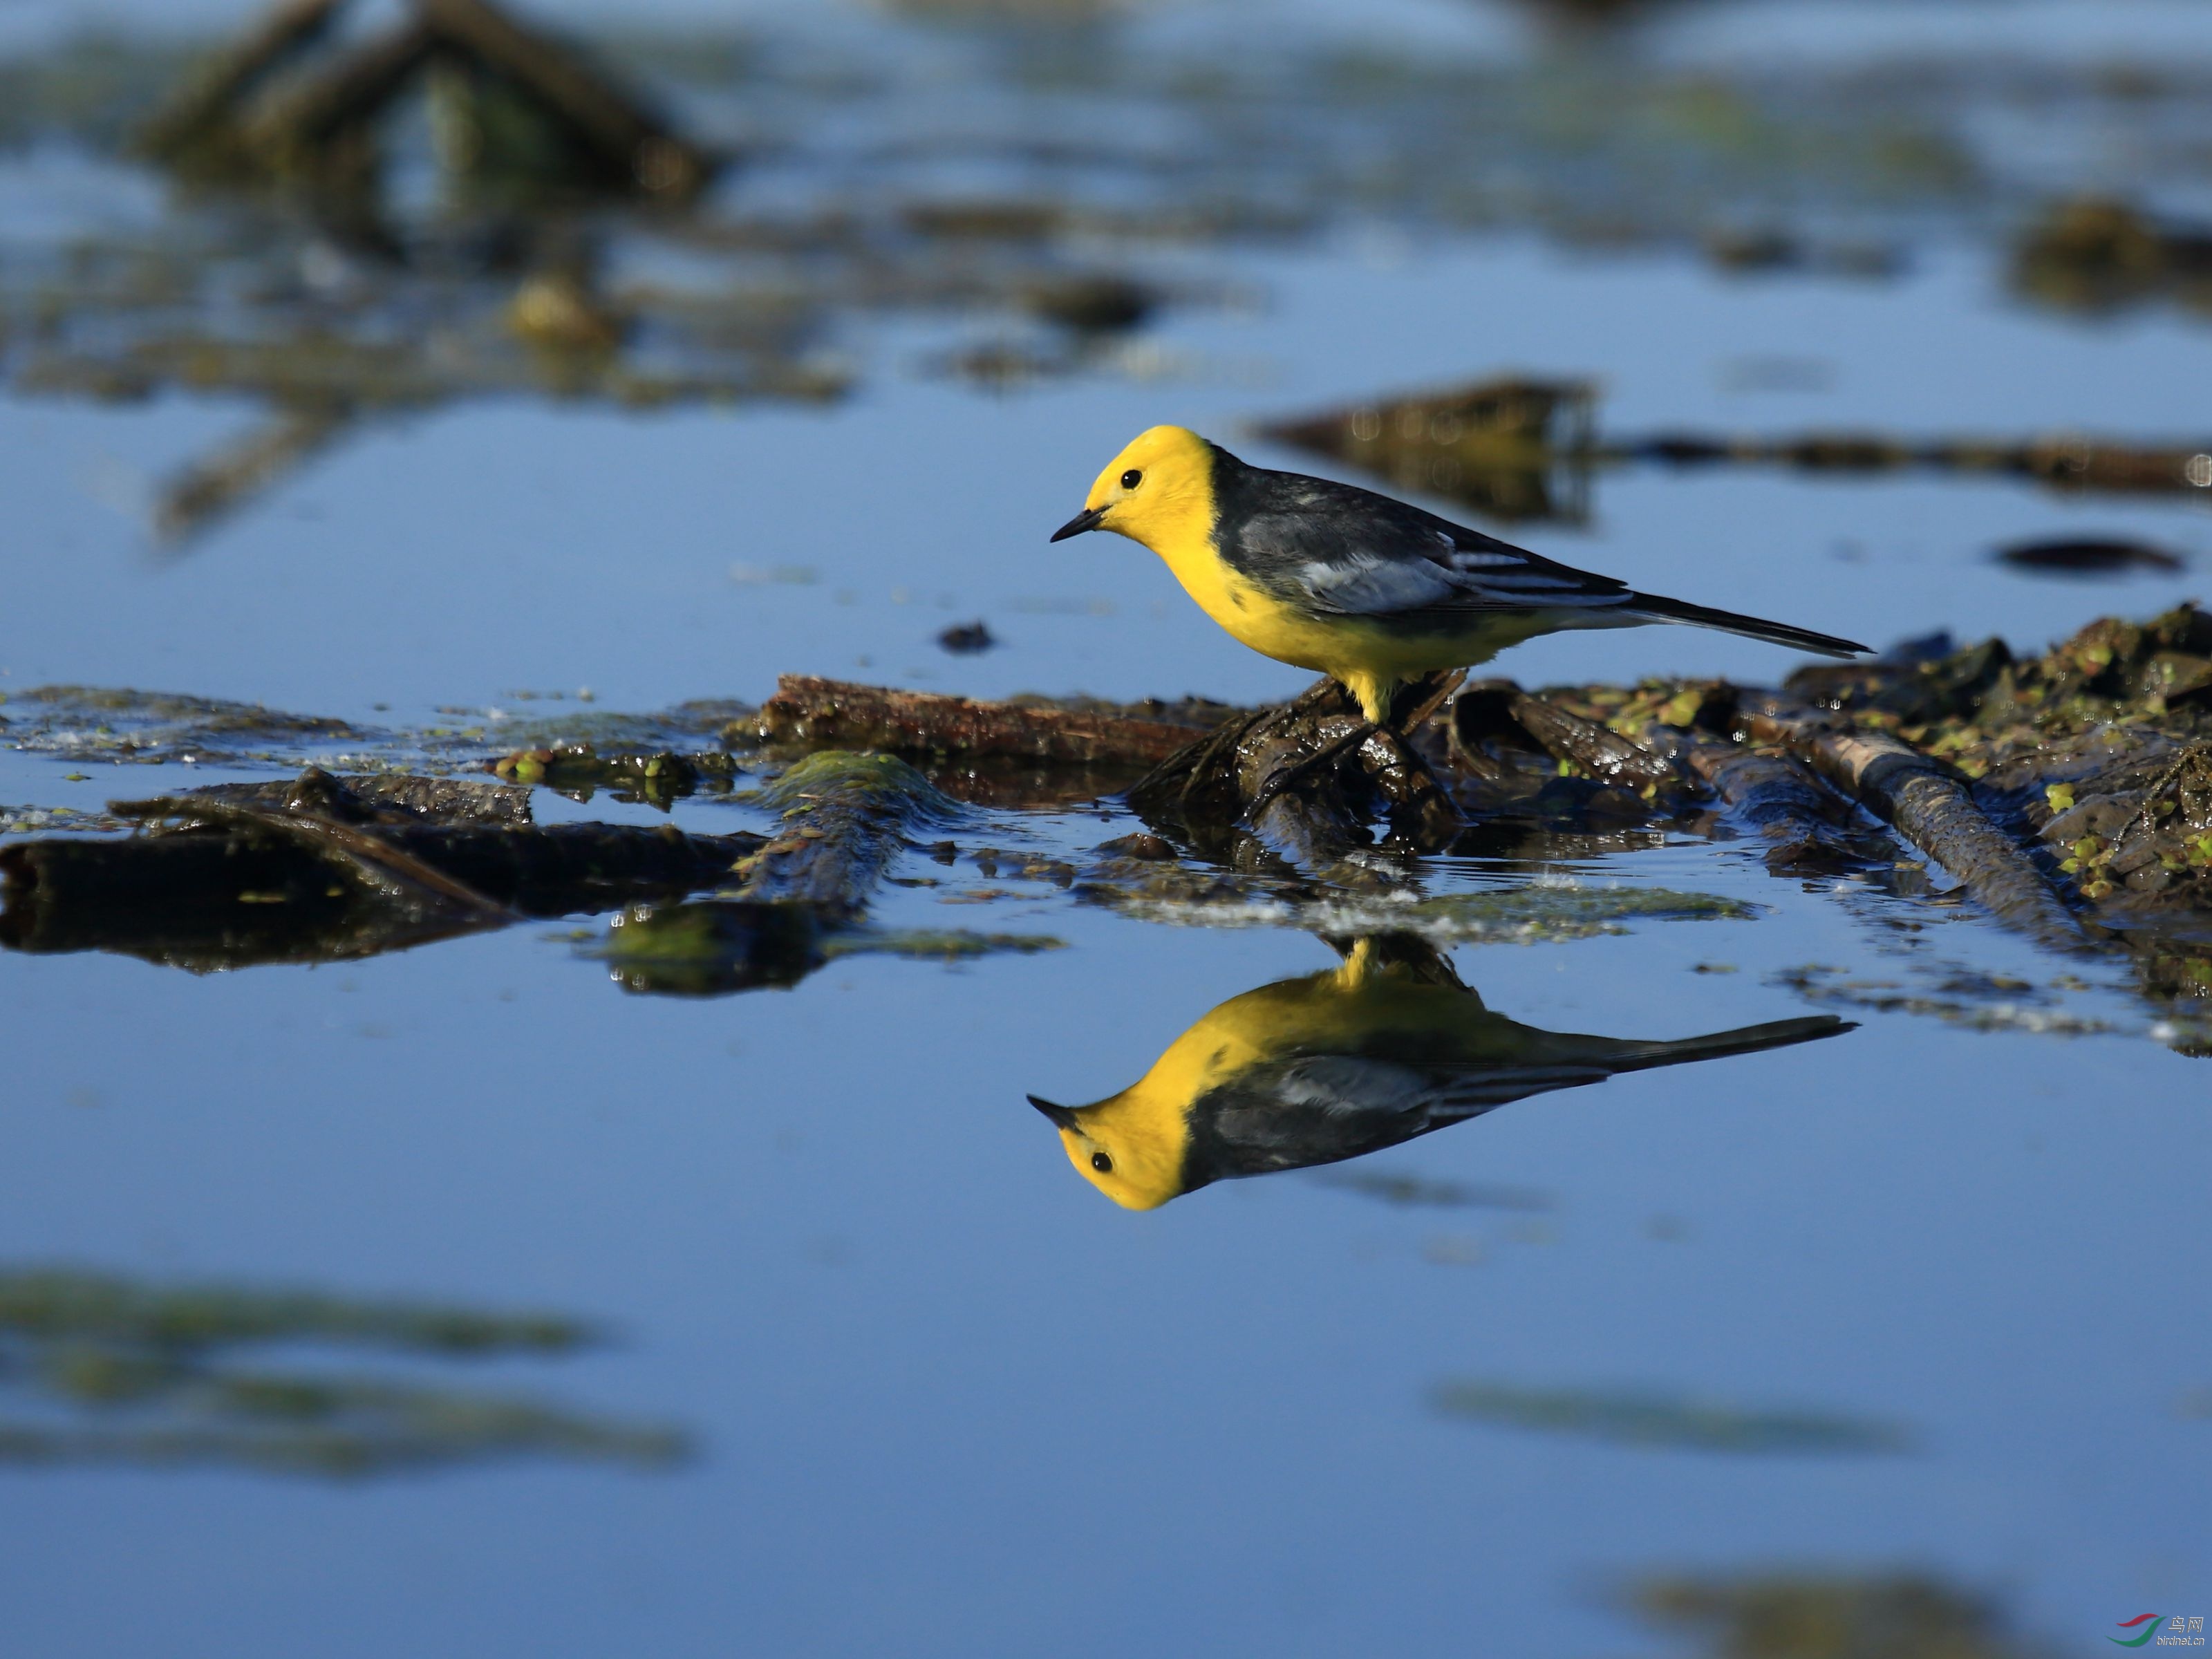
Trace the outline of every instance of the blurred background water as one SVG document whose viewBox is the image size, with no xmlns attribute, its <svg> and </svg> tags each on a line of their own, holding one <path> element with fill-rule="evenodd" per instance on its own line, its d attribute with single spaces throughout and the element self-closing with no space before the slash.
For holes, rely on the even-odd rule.
<svg viewBox="0 0 2212 1659">
<path fill-rule="evenodd" d="M 2110 970 L 2075 972 L 1977 916 L 1855 883 L 1778 881 L 1729 843 L 1691 840 L 1445 872 L 1469 892 L 1526 878 L 1718 894 L 1756 913 L 1458 949 L 1456 969 L 1490 1009 L 1543 1030 L 1670 1038 L 1790 1018 L 1840 982 L 1860 1028 L 1826 1041 L 1541 1095 L 1353 1165 L 1364 1184 L 1284 1174 L 1124 1213 L 1076 1178 L 1024 1098 L 1112 1095 L 1218 1004 L 1334 960 L 1296 930 L 1162 926 L 1073 903 L 1045 880 L 994 879 L 975 915 L 1070 947 L 953 967 L 860 957 L 780 992 L 700 1000 L 625 994 L 580 931 L 523 927 L 374 959 L 198 975 L 107 954 L 0 956 L 0 1629 L 10 1653 L 2008 1653 L 2084 1651 L 2141 1612 L 2211 1613 L 2212 1350 L 2201 1294 L 2212 1147 L 2203 1071 Z M 533 711 L 762 699 L 787 672 L 965 693 L 1282 698 L 1306 677 L 1231 647 L 1133 544 L 1043 542 L 1136 429 L 1187 422 L 1259 463 L 1358 476 L 1257 431 L 1282 417 L 1505 374 L 1591 382 L 1601 434 L 1835 433 L 2212 447 L 2212 342 L 2191 228 L 2212 211 L 2212 18 L 2182 3 L 1310 4 L 1310 0 L 783 4 L 533 0 L 731 162 L 689 207 L 530 207 L 457 188 L 436 97 L 399 108 L 368 217 L 313 198 L 179 182 L 127 142 L 192 61 L 254 14 L 232 3 L 0 3 L 0 498 L 7 501 L 0 687 L 131 686 L 495 742 Z M 2109 493 L 1924 469 L 1866 475 L 1611 459 L 1548 481 L 1547 509 L 1485 528 L 1641 586 L 1887 644 L 1942 629 L 2033 650 L 2103 613 L 2145 617 L 2204 589 L 2205 491 Z M 162 1295 L 312 1287 L 351 1312 L 270 1312 L 248 1340 L 337 1389 L 378 1462 L 336 1468 L 206 1336 L 158 1335 Z M 1778 653 L 1735 637 L 1657 629 L 1540 641 L 1501 666 L 1527 684 L 1685 673 L 1778 679 Z M 139 771 L 94 744 L 0 749 L 0 802 L 47 810 L 280 770 L 242 754 Z M 963 819 L 956 843 L 1072 858 L 1133 826 L 1114 805 Z M 439 1340 L 357 1310 L 399 1304 L 580 1320 L 557 1340 Z M 2045 538 L 2142 544 L 2172 565 L 2053 580 L 1992 556 Z M 901 887 L 878 905 L 887 926 L 941 927 L 957 890 Z M 721 831 L 757 815 L 700 797 L 675 821 Z M 953 655 L 939 632 L 978 619 L 997 648 Z M 345 39 L 402 25 L 404 7 L 362 5 Z"/>
</svg>

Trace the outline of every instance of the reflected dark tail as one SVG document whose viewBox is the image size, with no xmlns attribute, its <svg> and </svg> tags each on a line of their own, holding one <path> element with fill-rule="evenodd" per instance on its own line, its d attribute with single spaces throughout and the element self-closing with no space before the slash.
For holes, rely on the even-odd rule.
<svg viewBox="0 0 2212 1659">
<path fill-rule="evenodd" d="M 1694 1037 L 1627 1044 L 1606 1057 L 1607 1070 L 1617 1073 L 1758 1052 L 1835 1036 L 1856 1029 L 1856 1024 L 1830 1015 L 1801 1017 Z"/>
<path fill-rule="evenodd" d="M 1636 593 L 1622 609 L 1655 619 L 1710 628 L 1828 656 L 1846 657 L 1870 652 L 1870 647 L 1842 638 L 1784 623 L 1772 622 L 1656 595 Z"/>
</svg>

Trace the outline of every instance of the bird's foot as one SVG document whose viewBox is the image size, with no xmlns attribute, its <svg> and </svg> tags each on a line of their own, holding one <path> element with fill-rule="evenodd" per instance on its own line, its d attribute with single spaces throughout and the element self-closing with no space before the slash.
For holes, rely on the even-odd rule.
<svg viewBox="0 0 2212 1659">
<path fill-rule="evenodd" d="M 1346 733 L 1303 760 L 1279 769 L 1267 779 L 1246 808 L 1247 818 L 1254 817 L 1287 787 L 1325 767 L 1329 767 L 1386 728 L 1375 721 L 1364 721 Z"/>
</svg>

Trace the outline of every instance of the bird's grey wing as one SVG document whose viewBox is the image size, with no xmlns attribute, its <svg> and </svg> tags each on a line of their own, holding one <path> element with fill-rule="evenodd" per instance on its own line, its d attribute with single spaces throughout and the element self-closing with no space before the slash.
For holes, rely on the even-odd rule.
<svg viewBox="0 0 2212 1659">
<path fill-rule="evenodd" d="M 1420 1066 L 1352 1054 L 1305 1055 L 1252 1067 L 1196 1100 L 1190 1114 L 1191 1155 L 1204 1167 L 1188 1171 L 1206 1180 L 1310 1166 L 1368 1153 L 1477 1115 L 1528 1095 L 1603 1081 L 1612 1069 L 1602 1065 Z"/>
<path fill-rule="evenodd" d="M 1470 612 L 1563 608 L 1598 611 L 1627 604 L 1634 595 L 1618 580 L 1578 570 L 1372 492 L 1291 474 L 1268 474 L 1248 488 L 1223 550 L 1231 563 L 1276 593 L 1322 613 L 1387 619 L 1438 611 Z"/>
</svg>

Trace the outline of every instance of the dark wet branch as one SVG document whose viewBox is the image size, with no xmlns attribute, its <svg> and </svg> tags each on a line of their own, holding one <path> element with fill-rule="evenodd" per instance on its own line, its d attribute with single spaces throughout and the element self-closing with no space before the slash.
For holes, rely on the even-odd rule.
<svg viewBox="0 0 2212 1659">
<path fill-rule="evenodd" d="M 1764 862 L 1777 874 L 1804 875 L 1833 873 L 1891 860 L 1891 844 L 1881 831 L 1859 829 L 1851 804 L 1821 784 L 1817 775 L 1795 757 L 1731 742 L 1703 732 L 1656 723 L 1645 728 L 1645 747 L 1668 756 L 1727 805 L 1730 821 L 1769 842 Z"/>
<path fill-rule="evenodd" d="M 1746 692 L 1741 709 L 1747 730 L 1759 740 L 1784 744 L 1835 786 L 1883 819 L 1966 886 L 1974 897 L 2001 919 L 2052 945 L 2074 949 L 2087 942 L 2082 926 L 2018 845 L 1990 820 L 1957 776 L 1917 750 L 1887 732 L 1833 724 L 1828 716 L 1779 694 Z"/>
<path fill-rule="evenodd" d="M 1510 683 L 1491 682 L 1464 690 L 1453 707 L 1454 750 L 1481 775 L 1480 743 L 1486 738 L 1516 738 L 1578 769 L 1593 778 L 1638 791 L 1654 791 L 1680 785 L 1681 777 L 1669 757 L 1542 696 L 1528 694 Z"/>
</svg>

